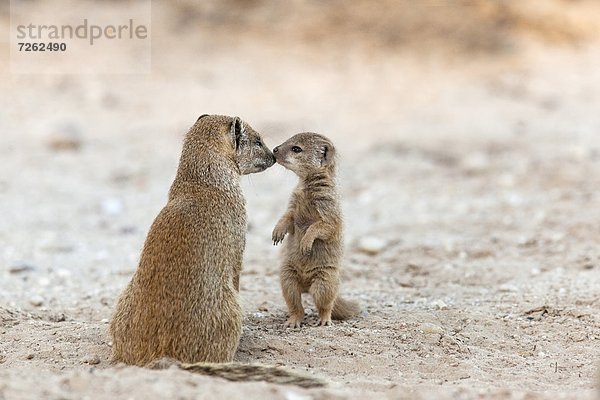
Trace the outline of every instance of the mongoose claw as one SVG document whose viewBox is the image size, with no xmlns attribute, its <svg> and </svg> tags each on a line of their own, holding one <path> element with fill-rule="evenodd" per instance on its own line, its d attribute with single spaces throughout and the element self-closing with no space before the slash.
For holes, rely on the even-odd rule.
<svg viewBox="0 0 600 400">
<path fill-rule="evenodd" d="M 299 329 L 301 326 L 301 320 L 293 318 L 289 318 L 286 322 L 285 321 L 284 328 L 288 328 Z"/>
<path fill-rule="evenodd" d="M 329 320 L 320 320 L 319 319 L 318 326 L 332 326 L 333 324 L 331 320 L 332 319 L 327 319 Z"/>
<path fill-rule="evenodd" d="M 273 244 L 276 245 L 283 242 L 284 239 L 287 232 L 287 230 L 284 230 L 278 227 L 276 227 L 273 232 L 272 235 Z"/>
</svg>

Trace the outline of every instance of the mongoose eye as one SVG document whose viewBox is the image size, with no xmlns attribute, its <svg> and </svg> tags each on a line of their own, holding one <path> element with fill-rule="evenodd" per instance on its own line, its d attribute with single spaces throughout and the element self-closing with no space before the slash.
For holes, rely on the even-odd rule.
<svg viewBox="0 0 600 400">
<path fill-rule="evenodd" d="M 263 144 L 260 140 L 256 140 L 255 143 L 255 144 L 257 147 L 261 147 Z"/>
<path fill-rule="evenodd" d="M 302 149 L 301 148 L 297 146 L 294 146 L 290 149 L 295 153 L 303 152 L 302 151 Z"/>
</svg>

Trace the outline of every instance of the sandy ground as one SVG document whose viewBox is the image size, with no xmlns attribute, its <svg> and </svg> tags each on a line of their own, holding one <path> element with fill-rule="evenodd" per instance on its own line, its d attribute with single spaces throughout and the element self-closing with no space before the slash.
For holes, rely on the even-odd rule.
<svg viewBox="0 0 600 400">
<path fill-rule="evenodd" d="M 444 53 L 412 42 L 403 47 L 375 48 L 367 42 L 299 40 L 285 30 L 278 39 L 243 26 L 228 35 L 196 24 L 180 29 L 182 12 L 157 2 L 153 11 L 153 67 L 151 75 L 11 75 L 4 55 L 0 65 L 0 205 L 0 399 L 57 398 L 206 398 L 343 399 L 347 398 L 466 399 L 597 399 L 600 335 L 600 49 L 597 41 L 552 44 L 529 36 L 508 46 L 511 50 Z M 323 377 L 330 382 L 328 388 L 308 390 L 262 383 L 234 383 L 173 370 L 155 371 L 111 365 L 107 325 L 116 299 L 134 271 L 147 230 L 164 202 L 177 165 L 183 133 L 202 113 L 238 114 L 263 134 L 268 145 L 275 146 L 297 131 L 313 130 L 330 136 L 340 149 L 339 181 L 346 223 L 346 252 L 341 293 L 362 303 L 362 316 L 330 327 L 313 327 L 317 315 L 307 297 L 308 324 L 299 330 L 283 330 L 286 313 L 278 282 L 278 249 L 271 245 L 270 235 L 297 178 L 279 166 L 242 179 L 247 200 L 249 225 L 241 292 L 245 310 L 244 332 L 236 360 L 279 365 Z M 8 16 L 4 13 L 2 27 L 4 38 Z"/>
</svg>

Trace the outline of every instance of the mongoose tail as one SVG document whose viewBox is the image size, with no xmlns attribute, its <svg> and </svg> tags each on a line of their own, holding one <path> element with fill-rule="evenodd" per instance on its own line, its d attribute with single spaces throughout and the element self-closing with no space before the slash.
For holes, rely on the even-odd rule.
<svg viewBox="0 0 600 400">
<path fill-rule="evenodd" d="M 176 361 L 167 359 L 162 359 L 148 365 L 153 369 L 164 369 L 174 365 L 183 370 L 204 375 L 218 377 L 232 381 L 265 381 L 271 383 L 290 385 L 294 385 L 305 388 L 323 387 L 327 385 L 324 380 L 299 372 L 293 372 L 283 368 L 256 364 L 230 363 L 180 363 Z"/>
<path fill-rule="evenodd" d="M 344 299 L 339 296 L 335 299 L 332 311 L 332 319 L 339 320 L 345 320 L 356 316 L 360 313 L 361 309 L 357 302 Z"/>
</svg>

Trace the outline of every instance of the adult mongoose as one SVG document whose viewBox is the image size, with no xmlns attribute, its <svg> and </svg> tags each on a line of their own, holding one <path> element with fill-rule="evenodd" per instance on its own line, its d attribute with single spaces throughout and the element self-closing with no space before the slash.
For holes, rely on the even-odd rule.
<svg viewBox="0 0 600 400">
<path fill-rule="evenodd" d="M 240 187 L 240 175 L 263 171 L 275 163 L 272 153 L 263 143 L 259 134 L 237 117 L 202 115 L 187 133 L 176 177 L 171 187 L 167 204 L 156 218 L 149 231 L 136 272 L 119 299 L 110 327 L 113 344 L 113 358 L 115 362 L 158 368 L 175 365 L 184 370 L 236 380 L 263 380 L 307 386 L 322 386 L 324 382 L 316 378 L 270 366 L 230 363 L 238 346 L 241 333 L 242 315 L 238 293 L 243 251 L 245 244 L 246 220 L 245 202 Z"/>
<path fill-rule="evenodd" d="M 177 172 L 169 193 L 168 202 L 155 219 L 147 236 L 136 272 L 120 297 L 110 325 L 114 361 L 143 366 L 161 357 L 169 357 L 182 362 L 228 362 L 232 360 L 241 336 L 242 314 L 238 294 L 243 252 L 245 247 L 246 217 L 245 202 L 240 185 L 240 175 L 263 171 L 275 163 L 272 153 L 264 144 L 259 134 L 237 117 L 202 115 L 186 134 Z"/>
<path fill-rule="evenodd" d="M 299 328 L 305 315 L 300 295 L 307 292 L 312 295 L 319 314 L 319 325 L 331 325 L 331 319 L 348 319 L 360 313 L 359 304 L 338 297 L 339 275 L 343 243 L 342 237 L 343 225 L 335 182 L 335 149 L 331 141 L 323 135 L 308 132 L 295 135 L 282 144 L 274 148 L 273 152 L 277 162 L 298 175 L 299 181 L 291 197 L 287 210 L 277 223 L 273 231 L 272 238 L 275 245 L 279 244 L 289 234 L 284 243 L 283 258 L 280 274 L 281 288 L 290 313 L 285 325 L 287 327 Z"/>
</svg>

